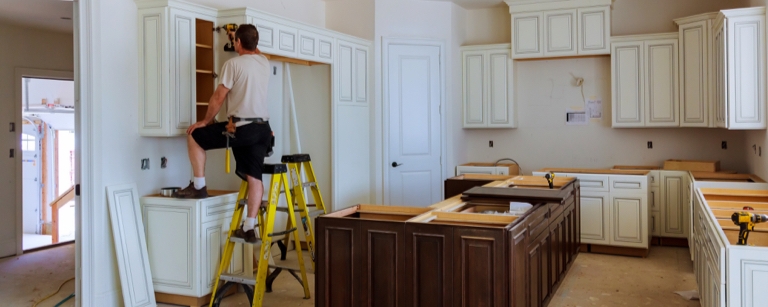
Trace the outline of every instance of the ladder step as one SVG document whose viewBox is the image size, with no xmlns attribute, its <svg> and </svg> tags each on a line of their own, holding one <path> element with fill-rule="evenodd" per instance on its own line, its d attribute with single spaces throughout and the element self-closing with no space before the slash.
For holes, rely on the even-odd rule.
<svg viewBox="0 0 768 307">
<path fill-rule="evenodd" d="M 285 235 L 289 233 L 291 233 L 297 230 L 297 228 L 296 227 L 280 232 L 275 232 L 267 235 L 270 237 L 280 236 Z"/>
<path fill-rule="evenodd" d="M 245 273 L 234 274 L 222 273 L 220 278 L 221 280 L 235 283 L 251 285 L 251 286 L 255 286 L 255 278 L 253 274 L 249 274 L 244 272 Z"/>
</svg>

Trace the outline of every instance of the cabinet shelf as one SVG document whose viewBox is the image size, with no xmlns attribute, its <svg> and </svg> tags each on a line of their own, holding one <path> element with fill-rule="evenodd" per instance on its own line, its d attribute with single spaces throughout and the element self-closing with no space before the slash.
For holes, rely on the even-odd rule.
<svg viewBox="0 0 768 307">
<path fill-rule="evenodd" d="M 207 102 L 196 102 L 196 105 L 199 106 L 209 106 L 209 103 Z"/>
<path fill-rule="evenodd" d="M 204 70 L 198 69 L 197 68 L 196 73 L 205 74 L 213 74 L 213 71 L 209 70 Z"/>
<path fill-rule="evenodd" d="M 213 46 L 204 44 L 197 43 L 199 44 L 196 44 L 196 47 L 200 48 L 209 49 L 213 49 Z"/>
</svg>

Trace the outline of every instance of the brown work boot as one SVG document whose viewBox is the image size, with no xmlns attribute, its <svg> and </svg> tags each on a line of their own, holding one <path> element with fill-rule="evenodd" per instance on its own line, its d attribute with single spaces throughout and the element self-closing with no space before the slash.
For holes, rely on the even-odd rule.
<svg viewBox="0 0 768 307">
<path fill-rule="evenodd" d="M 255 234 L 255 230 L 253 229 L 247 231 L 243 231 L 242 224 L 240 228 L 235 230 L 232 235 L 236 237 L 240 238 L 249 243 L 256 243 L 257 239 Z"/>
<path fill-rule="evenodd" d="M 194 188 L 194 184 L 191 180 L 190 183 L 187 187 L 172 194 L 172 197 L 186 199 L 199 199 L 208 197 L 207 187 L 203 187 L 199 190 Z"/>
</svg>

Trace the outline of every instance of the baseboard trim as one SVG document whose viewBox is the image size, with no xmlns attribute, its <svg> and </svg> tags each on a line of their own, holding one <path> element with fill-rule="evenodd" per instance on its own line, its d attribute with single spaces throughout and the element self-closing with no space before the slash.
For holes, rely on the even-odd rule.
<svg viewBox="0 0 768 307">
<path fill-rule="evenodd" d="M 601 245 L 591 244 L 582 244 L 580 250 L 583 252 L 615 255 L 637 257 L 646 258 L 651 250 L 649 249 L 633 248 Z"/>
</svg>

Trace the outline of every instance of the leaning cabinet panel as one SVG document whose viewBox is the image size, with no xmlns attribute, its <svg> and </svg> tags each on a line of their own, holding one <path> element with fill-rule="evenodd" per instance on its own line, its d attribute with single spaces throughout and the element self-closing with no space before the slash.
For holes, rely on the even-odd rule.
<svg viewBox="0 0 768 307">
<path fill-rule="evenodd" d="M 182 2 L 168 1 L 164 3 L 148 2 L 139 2 L 138 20 L 139 30 L 138 48 L 139 52 L 139 133 L 144 136 L 165 137 L 183 135 L 188 127 L 197 120 L 196 116 L 199 110 L 197 101 L 207 101 L 210 96 L 201 98 L 201 93 L 212 93 L 214 69 L 213 58 L 213 24 L 217 11 Z"/>
<path fill-rule="evenodd" d="M 509 44 L 495 45 L 469 46 L 462 47 L 463 69 L 463 82 L 464 128 L 515 128 L 515 119 L 512 88 L 513 90 L 513 65 L 510 57 Z"/>
<path fill-rule="evenodd" d="M 544 3 L 533 3 L 533 1 L 521 1 L 505 0 L 510 7 L 512 34 L 512 58 L 518 59 L 527 58 L 558 57 L 586 55 L 609 54 L 610 50 L 609 42 L 610 38 L 610 0 L 557 0 Z"/>
</svg>

